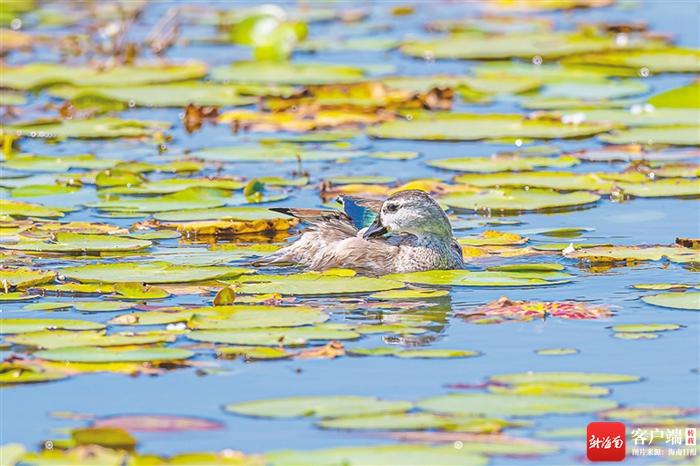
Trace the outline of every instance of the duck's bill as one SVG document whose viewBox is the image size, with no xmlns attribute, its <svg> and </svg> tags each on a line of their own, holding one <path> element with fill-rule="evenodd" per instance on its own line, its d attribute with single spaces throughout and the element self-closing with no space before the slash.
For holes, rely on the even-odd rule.
<svg viewBox="0 0 700 466">
<path fill-rule="evenodd" d="M 387 229 L 381 224 L 378 216 L 373 223 L 364 231 L 363 238 L 366 239 L 381 236 L 387 233 Z"/>
</svg>

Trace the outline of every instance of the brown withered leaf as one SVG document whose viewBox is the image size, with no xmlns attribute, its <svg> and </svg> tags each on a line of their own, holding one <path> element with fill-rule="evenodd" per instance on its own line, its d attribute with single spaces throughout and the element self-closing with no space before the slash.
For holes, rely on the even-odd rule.
<svg viewBox="0 0 700 466">
<path fill-rule="evenodd" d="M 201 221 L 178 223 L 163 222 L 159 224 L 160 228 L 173 228 L 182 233 L 185 237 L 189 238 L 201 236 L 209 236 L 224 237 L 245 234 L 269 232 L 281 231 L 285 231 L 289 229 L 297 223 L 295 219 L 261 219 L 249 221 L 227 220 Z"/>
<path fill-rule="evenodd" d="M 234 303 L 236 299 L 236 294 L 234 289 L 231 285 L 227 287 L 225 287 L 218 291 L 213 300 L 214 306 L 223 306 L 230 305 Z"/>
<path fill-rule="evenodd" d="M 183 117 L 183 123 L 188 133 L 191 133 L 201 128 L 202 123 L 205 121 L 215 121 L 219 114 L 218 107 L 214 106 L 197 106 L 190 103 L 185 109 Z"/>
<path fill-rule="evenodd" d="M 333 359 L 337 357 L 344 356 L 346 353 L 343 344 L 334 340 L 321 347 L 305 350 L 298 353 L 295 357 L 295 359 Z"/>
</svg>

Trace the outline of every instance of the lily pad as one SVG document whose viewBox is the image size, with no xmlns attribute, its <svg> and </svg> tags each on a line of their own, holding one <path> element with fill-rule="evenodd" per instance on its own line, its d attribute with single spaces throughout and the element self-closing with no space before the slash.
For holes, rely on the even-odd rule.
<svg viewBox="0 0 700 466">
<path fill-rule="evenodd" d="M 34 357 L 50 361 L 85 363 L 142 362 L 167 361 L 175 361 L 187 359 L 195 355 L 192 351 L 176 348 L 145 348 L 132 350 L 128 349 L 105 348 L 97 347 L 86 347 L 74 347 L 58 348 L 38 351 L 34 353 Z"/>
<path fill-rule="evenodd" d="M 252 346 L 230 346 L 230 347 L 217 348 L 217 356 L 220 358 L 234 358 L 243 357 L 246 361 L 255 360 L 266 360 L 285 359 L 291 357 L 292 353 L 287 352 L 285 349 L 279 348 L 260 347 Z"/>
<path fill-rule="evenodd" d="M 242 106 L 254 104 L 259 100 L 255 97 L 241 95 L 235 86 L 225 85 L 203 82 L 188 82 L 182 83 L 152 85 L 142 86 L 78 87 L 61 86 L 49 88 L 49 93 L 54 96 L 76 102 L 88 102 L 92 99 L 103 99 L 126 103 L 133 105 L 151 107 L 184 107 L 190 104 L 205 106 Z"/>
<path fill-rule="evenodd" d="M 16 344 L 50 349 L 80 346 L 104 347 L 115 346 L 146 345 L 171 341 L 175 336 L 166 332 L 121 333 L 105 335 L 103 331 L 82 331 L 78 332 L 63 330 L 42 330 L 42 331 L 22 333 L 17 335 L 6 337 L 6 341 Z"/>
<path fill-rule="evenodd" d="M 57 272 L 32 269 L 23 267 L 18 268 L 0 268 L 0 284 L 5 284 L 22 289 L 27 287 L 40 285 L 51 282 L 55 279 Z"/>
<path fill-rule="evenodd" d="M 499 419 L 465 416 L 448 416 L 417 412 L 418 413 L 396 413 L 365 415 L 353 415 L 321 420 L 316 423 L 318 427 L 329 429 L 356 430 L 402 430 L 411 431 L 433 429 L 438 429 L 453 432 L 489 433 L 499 432 L 504 427 L 508 426 L 510 422 Z"/>
<path fill-rule="evenodd" d="M 682 293 L 665 293 L 643 297 L 642 300 L 647 303 L 652 305 L 675 309 L 700 311 L 700 292 L 684 292 Z"/>
<path fill-rule="evenodd" d="M 676 324 L 621 324 L 610 327 L 612 331 L 619 332 L 632 332 L 636 333 L 657 332 L 676 330 L 682 328 L 680 325 Z"/>
<path fill-rule="evenodd" d="M 102 70 L 85 66 L 66 65 L 50 63 L 36 63 L 13 67 L 2 67 L 0 73 L 0 86 L 25 90 L 38 88 L 61 83 L 66 83 L 78 86 L 113 86 L 138 85 L 154 83 L 163 83 L 200 78 L 206 74 L 206 66 L 200 63 L 194 63 L 161 66 L 151 65 L 145 65 L 130 67 L 118 67 L 107 70 Z"/>
<path fill-rule="evenodd" d="M 470 393 L 472 394 L 454 394 L 424 399 L 418 403 L 418 407 L 426 411 L 446 414 L 467 415 L 505 416 L 535 416 L 557 414 L 579 414 L 592 413 L 617 407 L 617 403 L 611 400 L 583 397 L 490 394 Z"/>
<path fill-rule="evenodd" d="M 466 270 L 434 270 L 418 272 L 386 275 L 384 278 L 392 280 L 400 280 L 405 282 L 432 285 L 454 286 L 495 287 L 543 286 L 565 283 L 571 279 L 570 275 L 558 272 L 531 272 L 527 273 L 511 272 L 474 272 Z"/>
<path fill-rule="evenodd" d="M 289 218 L 286 215 L 272 211 L 268 209 L 257 207 L 220 207 L 216 208 L 179 210 L 164 212 L 157 212 L 153 217 L 158 220 L 163 221 L 179 222 L 194 221 L 217 220 L 237 220 L 241 221 L 258 220 L 268 220 L 284 218 Z"/>
<path fill-rule="evenodd" d="M 529 156 L 531 157 L 469 157 L 440 159 L 431 161 L 427 163 L 430 166 L 443 169 L 464 172 L 470 172 L 487 173 L 505 171 L 513 171 L 532 170 L 538 168 L 564 168 L 573 166 L 579 163 L 577 157 L 567 156 L 563 156 L 554 158 Z"/>
<path fill-rule="evenodd" d="M 700 196 L 700 182 L 696 179 L 687 179 L 669 178 L 667 179 L 659 179 L 651 182 L 641 183 L 628 183 L 620 182 L 614 185 L 625 194 L 630 196 L 647 198 L 651 197 Z"/>
<path fill-rule="evenodd" d="M 600 196 L 589 192 L 577 191 L 566 193 L 559 193 L 553 190 L 541 189 L 489 189 L 477 192 L 456 192 L 441 196 L 440 201 L 453 208 L 465 210 L 478 211 L 486 210 L 491 211 L 510 212 L 533 211 L 576 207 L 592 204 L 599 200 Z"/>
<path fill-rule="evenodd" d="M 139 262 L 130 263 L 126 262 L 116 262 L 63 268 L 60 273 L 69 278 L 85 283 L 129 283 L 133 282 L 154 284 L 155 283 L 180 283 L 212 280 L 238 276 L 250 270 L 244 268 L 211 266 L 207 267 L 179 266 L 164 262 L 151 262 L 147 263 Z"/>
<path fill-rule="evenodd" d="M 44 240 L 23 239 L 14 244 L 0 244 L 0 248 L 5 249 L 32 252 L 46 252 L 83 253 L 102 252 L 133 251 L 145 249 L 152 245 L 150 241 L 127 238 L 111 235 L 98 235 L 62 232 L 57 232 L 52 239 Z"/>
<path fill-rule="evenodd" d="M 548 383 L 567 383 L 590 384 L 607 384 L 636 382 L 642 379 L 638 376 L 634 376 L 621 374 L 595 373 L 579 372 L 530 372 L 526 373 L 521 373 L 497 375 L 491 377 L 490 380 L 498 383 L 509 384 Z"/>
<path fill-rule="evenodd" d="M 455 177 L 456 182 L 472 186 L 485 187 L 522 187 L 572 191 L 586 190 L 591 191 L 607 191 L 613 188 L 613 181 L 603 179 L 597 174 L 580 174 L 571 172 L 551 171 L 532 172 L 473 174 L 461 174 Z"/>
<path fill-rule="evenodd" d="M 213 80 L 238 83 L 293 84 L 311 85 L 355 82 L 361 80 L 364 75 L 364 70 L 358 67 L 320 63 L 268 62 L 237 62 L 230 65 L 212 68 L 210 75 Z"/>
<path fill-rule="evenodd" d="M 598 247 L 586 248 L 567 254 L 567 257 L 581 260 L 593 263 L 611 263 L 645 261 L 655 261 L 668 260 L 672 262 L 687 263 L 700 262 L 700 252 L 690 248 L 667 246 L 600 246 Z"/>
<path fill-rule="evenodd" d="M 208 161 L 231 162 L 249 162 L 268 163 L 272 161 L 277 162 L 298 162 L 298 160 L 305 162 L 327 161 L 350 158 L 362 157 L 368 155 L 365 151 L 345 150 L 307 149 L 293 144 L 285 144 L 281 143 L 272 145 L 241 145 L 222 147 L 212 147 L 193 151 L 190 156 Z"/>
<path fill-rule="evenodd" d="M 445 290 L 435 290 L 413 289 L 407 289 L 403 290 L 396 290 L 382 291 L 371 294 L 369 298 L 381 300 L 411 300 L 434 299 L 442 298 L 449 295 L 449 291 Z"/>
<path fill-rule="evenodd" d="M 495 386 L 489 386 L 489 391 L 493 393 L 513 395 L 536 396 L 565 396 L 588 397 L 595 397 L 608 395 L 610 390 L 603 387 L 596 387 L 584 383 L 562 382 L 543 382 L 541 383 L 536 382 L 532 383 L 519 383 L 509 387 Z"/>
<path fill-rule="evenodd" d="M 317 324 L 327 321 L 329 316 L 321 310 L 304 306 L 219 306 L 215 306 L 214 314 L 197 315 L 190 320 L 188 327 L 201 330 L 216 330 L 250 328 L 291 327 Z M 203 311 L 208 308 L 199 308 Z M 192 311 L 197 314 L 199 310 Z"/>
<path fill-rule="evenodd" d="M 480 59 L 525 58 L 530 59 L 535 56 L 540 56 L 544 58 L 553 58 L 582 53 L 603 51 L 617 48 L 614 38 L 590 36 L 575 32 L 541 32 L 537 33 L 519 33 L 495 35 L 488 37 L 488 46 L 484 46 L 484 37 L 480 34 L 454 34 L 443 38 L 405 43 L 399 49 L 404 53 L 411 56 L 444 59 Z"/>
<path fill-rule="evenodd" d="M 585 54 L 566 58 L 563 63 L 594 65 L 614 66 L 632 68 L 636 70 L 646 68 L 652 72 L 659 73 L 665 72 L 696 73 L 700 72 L 700 51 L 696 50 L 677 47 L 662 48 L 645 50 L 613 50 L 602 53 Z"/>
<path fill-rule="evenodd" d="M 658 144 L 664 144 L 686 146 L 696 146 L 700 145 L 700 126 L 662 126 L 660 127 L 641 127 L 615 131 L 609 134 L 600 136 L 600 139 L 608 143 L 615 144 L 645 144 L 649 145 Z"/>
<path fill-rule="evenodd" d="M 0 386 L 30 383 L 40 383 L 54 381 L 64 379 L 69 376 L 64 373 L 56 371 L 47 371 L 31 366 L 23 366 L 19 365 L 5 364 L 0 369 Z M 0 457 L 5 465 L 7 458 L 5 449 L 6 444 L 0 448 Z"/>
<path fill-rule="evenodd" d="M 61 319 L 42 319 L 20 318 L 6 318 L 0 320 L 0 334 L 16 334 L 49 330 L 96 330 L 103 329 L 105 326 L 99 323 L 81 320 Z"/>
<path fill-rule="evenodd" d="M 294 296 L 369 293 L 403 288 L 404 284 L 399 281 L 368 277 L 349 277 L 315 273 L 307 273 L 288 275 L 262 275 L 254 279 L 244 282 L 236 289 L 237 293 L 246 294 L 277 293 Z"/>
<path fill-rule="evenodd" d="M 540 349 L 535 351 L 537 355 L 546 356 L 560 356 L 578 354 L 580 350 L 573 348 L 548 348 L 546 349 Z"/>
<path fill-rule="evenodd" d="M 427 359 L 460 358 L 472 357 L 480 355 L 478 351 L 447 349 L 407 349 L 396 352 L 391 356 L 407 359 Z"/>
<path fill-rule="evenodd" d="M 483 114 L 451 113 L 445 114 L 429 115 L 425 114 L 414 116 L 410 119 L 393 120 L 368 128 L 367 133 L 370 137 L 389 139 L 463 141 L 504 138 L 521 138 L 544 139 L 575 138 L 595 135 L 610 130 L 611 125 L 594 123 L 569 124 L 553 119 L 527 119 L 520 115 L 506 114 Z"/>
<path fill-rule="evenodd" d="M 6 215 L 9 215 L 16 218 L 35 217 L 42 218 L 59 218 L 64 216 L 66 212 L 72 210 L 72 209 L 58 207 L 49 207 L 41 204 L 29 203 L 4 199 L 0 199 L 0 212 Z"/>
<path fill-rule="evenodd" d="M 383 400 L 375 397 L 351 396 L 301 396 L 296 397 L 268 399 L 230 404 L 223 408 L 228 412 L 248 416 L 275 418 L 314 417 L 323 418 L 333 418 L 341 416 L 353 415 L 391 413 L 400 413 L 411 409 L 413 403 L 402 401 L 393 401 Z"/>
<path fill-rule="evenodd" d="M 697 82 L 694 82 L 688 85 L 672 89 L 655 95 L 648 100 L 648 103 L 657 108 L 689 108 L 696 109 L 697 107 L 696 103 L 700 100 L 700 88 Z"/>
<path fill-rule="evenodd" d="M 112 200 L 104 200 L 87 206 L 107 211 L 121 211 L 147 213 L 173 211 L 184 209 L 202 209 L 218 207 L 226 204 L 227 199 L 223 191 L 213 189 L 199 188 L 189 188 L 170 194 L 161 195 L 155 197 L 139 198 L 136 197 Z"/>
<path fill-rule="evenodd" d="M 23 137 L 57 139 L 64 138 L 99 139 L 103 138 L 140 137 L 153 136 L 154 132 L 166 130 L 170 127 L 169 123 L 159 121 L 129 120 L 112 117 L 97 117 L 95 118 L 65 120 L 57 121 L 53 120 L 12 124 L 4 126 L 0 131 L 1 135 L 10 135 Z"/>
<path fill-rule="evenodd" d="M 360 338 L 360 334 L 352 330 L 328 328 L 321 326 L 311 327 L 273 328 L 256 328 L 221 330 L 199 330 L 191 331 L 186 335 L 188 339 L 205 342 L 222 343 L 234 345 L 273 346 L 301 346 L 312 340 L 350 340 Z"/>
<path fill-rule="evenodd" d="M 488 464 L 488 458 L 479 454 L 457 450 L 452 446 L 404 445 L 375 445 L 362 447 L 344 447 L 321 450 L 303 451 L 286 450 L 267 453 L 265 458 L 273 466 L 288 466 L 304 464 L 314 464 L 332 466 L 358 466 L 370 464 L 374 466 L 391 466 L 399 464 L 403 466 L 420 466 L 428 464 L 438 464 L 442 466 L 462 466 L 466 464 L 477 466 L 483 466 Z"/>
</svg>

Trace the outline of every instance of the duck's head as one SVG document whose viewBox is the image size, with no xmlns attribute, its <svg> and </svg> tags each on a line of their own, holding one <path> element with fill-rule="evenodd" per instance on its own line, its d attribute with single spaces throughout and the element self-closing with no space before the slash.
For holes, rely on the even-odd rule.
<svg viewBox="0 0 700 466">
<path fill-rule="evenodd" d="M 447 239 L 452 237 L 452 230 L 449 220 L 441 207 L 429 194 L 418 190 L 407 190 L 394 194 L 384 201 L 378 214 L 374 221 L 363 234 L 364 239 L 380 236 L 386 233 L 400 234 L 410 234 L 416 236 L 434 236 Z"/>
</svg>

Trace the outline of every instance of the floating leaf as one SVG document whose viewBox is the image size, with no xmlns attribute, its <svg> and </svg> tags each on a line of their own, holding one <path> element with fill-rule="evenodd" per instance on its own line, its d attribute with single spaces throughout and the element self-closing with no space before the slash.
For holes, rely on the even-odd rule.
<svg viewBox="0 0 700 466">
<path fill-rule="evenodd" d="M 144 249 L 152 245 L 150 241 L 122 237 L 111 235 L 98 235 L 62 232 L 54 233 L 52 240 L 43 240 L 23 239 L 14 244 L 1 244 L 0 248 L 13 250 L 33 252 L 60 252 L 69 253 L 74 252 L 83 253 L 100 252 L 133 251 Z"/>
<path fill-rule="evenodd" d="M 251 360 L 262 360 L 285 359 L 291 357 L 292 354 L 281 348 L 274 348 L 250 346 L 230 346 L 230 347 L 217 348 L 217 356 L 221 358 L 234 358 L 243 357 L 246 361 Z"/>
<path fill-rule="evenodd" d="M 417 115 L 410 119 L 395 120 L 379 124 L 368 129 L 368 135 L 376 138 L 393 139 L 426 140 L 463 141 L 500 138 L 530 138 L 539 139 L 572 138 L 590 136 L 607 131 L 612 127 L 603 124 L 591 123 L 584 123 L 576 125 L 563 123 L 559 120 L 549 119 L 525 119 L 522 115 L 500 114 L 468 114 L 452 113 L 435 115 Z"/>
<path fill-rule="evenodd" d="M 56 218 L 63 217 L 66 212 L 72 210 L 71 209 L 56 207 L 48 207 L 40 204 L 28 203 L 17 201 L 13 201 L 5 199 L 0 199 L 0 210 L 3 214 L 18 218 L 30 217 L 49 218 Z"/>
<path fill-rule="evenodd" d="M 654 339 L 658 338 L 658 335 L 654 333 L 647 333 L 626 332 L 616 333 L 612 336 L 619 339 L 628 340 L 637 340 L 650 339 Z"/>
<path fill-rule="evenodd" d="M 607 384 L 637 382 L 641 377 L 621 374 L 596 373 L 578 372 L 529 372 L 527 373 L 521 373 L 497 375 L 491 377 L 490 380 L 497 383 L 510 384 L 547 383 L 565 383 L 588 384 Z"/>
<path fill-rule="evenodd" d="M 211 78 L 216 81 L 244 83 L 289 84 L 302 84 L 307 85 L 330 84 L 354 82 L 361 80 L 364 74 L 364 69 L 351 66 L 320 63 L 266 62 L 239 62 L 226 66 L 214 67 L 211 72 Z"/>
<path fill-rule="evenodd" d="M 220 279 L 237 276 L 250 271 L 244 268 L 211 266 L 207 267 L 177 266 L 166 262 L 151 262 L 147 263 L 139 262 L 116 262 L 63 268 L 60 273 L 67 277 L 85 283 L 132 283 L 132 282 L 153 284 L 158 283 L 181 283 Z"/>
<path fill-rule="evenodd" d="M 649 197 L 700 196 L 700 182 L 696 179 L 661 179 L 646 183 L 616 183 L 616 187 L 626 195 L 645 198 Z"/>
<path fill-rule="evenodd" d="M 216 306 L 211 308 L 216 314 L 206 314 L 207 308 L 194 309 L 193 313 L 204 312 L 201 316 L 197 315 L 190 320 L 189 324 L 190 328 L 202 330 L 218 330 L 248 328 L 285 327 L 291 327 L 316 324 L 324 322 L 330 318 L 326 313 L 318 309 L 302 306 L 277 307 L 273 306 Z"/>
<path fill-rule="evenodd" d="M 605 306 L 599 306 L 573 301 L 548 302 L 530 301 L 512 301 L 505 297 L 503 297 L 470 311 L 463 311 L 458 314 L 473 323 L 498 323 L 510 321 L 531 321 L 537 319 L 543 320 L 554 317 L 573 320 L 607 318 L 612 316 L 611 311 Z"/>
<path fill-rule="evenodd" d="M 217 421 L 211 420 L 205 418 L 167 415 L 162 415 L 150 414 L 148 415 L 119 415 L 99 418 L 93 421 L 92 426 L 99 428 L 116 428 L 123 429 L 129 432 L 164 432 L 169 433 L 187 431 L 205 431 L 218 430 L 223 428 L 223 424 Z"/>
<path fill-rule="evenodd" d="M 333 418 L 339 416 L 404 412 L 412 408 L 412 404 L 408 402 L 382 400 L 376 397 L 350 396 L 301 396 L 296 397 L 268 399 L 244 402 L 226 405 L 224 409 L 228 412 L 241 415 L 260 417 L 283 418 L 306 417 Z"/>
<path fill-rule="evenodd" d="M 204 64 L 194 62 L 180 65 L 143 65 L 131 67 L 118 67 L 108 70 L 102 70 L 85 66 L 81 67 L 50 63 L 36 63 L 13 67 L 3 67 L 0 73 L 0 86 L 18 89 L 30 89 L 47 86 L 59 83 L 68 83 L 79 86 L 115 86 L 136 85 L 152 83 L 162 83 L 200 78 L 206 74 L 206 68 Z"/>
<path fill-rule="evenodd" d="M 619 262 L 652 261 L 669 260 L 673 262 L 687 263 L 688 262 L 700 262 L 700 252 L 690 248 L 662 246 L 602 246 L 578 250 L 566 256 L 594 263 L 615 263 Z"/>
<path fill-rule="evenodd" d="M 94 207 L 106 211 L 123 211 L 147 213 L 156 212 L 175 211 L 183 209 L 201 209 L 217 207 L 224 205 L 227 201 L 223 191 L 211 189 L 199 188 L 188 188 L 177 192 L 154 197 L 142 198 L 130 198 L 111 200 L 106 200 L 93 204 L 89 204 L 90 207 Z"/>
<path fill-rule="evenodd" d="M 72 429 L 71 436 L 76 445 L 96 445 L 115 450 L 133 450 L 136 446 L 137 440 L 125 430 L 120 428 L 110 427 L 90 427 L 86 428 Z"/>
<path fill-rule="evenodd" d="M 123 310 L 133 307 L 132 303 L 115 301 L 80 301 L 73 303 L 73 307 L 77 310 L 83 312 L 111 312 Z"/>
<path fill-rule="evenodd" d="M 700 310 L 700 292 L 686 292 L 682 293 L 665 293 L 643 297 L 642 300 L 647 303 L 652 305 L 674 309 L 691 310 Z"/>
<path fill-rule="evenodd" d="M 155 131 L 161 131 L 170 127 L 169 123 L 157 121 L 133 120 L 127 120 L 114 117 L 98 117 L 94 118 L 66 120 L 53 120 L 12 124 L 3 127 L 0 134 L 36 138 L 79 138 L 86 139 L 105 138 L 138 137 L 152 136 Z"/>
<path fill-rule="evenodd" d="M 267 163 L 271 161 L 280 162 L 296 162 L 300 160 L 304 162 L 326 161 L 366 156 L 367 152 L 351 150 L 309 149 L 302 148 L 297 145 L 280 143 L 272 145 L 240 145 L 224 147 L 211 147 L 194 151 L 190 155 L 194 157 L 209 161 L 230 162 L 250 162 Z"/>
<path fill-rule="evenodd" d="M 648 99 L 648 103 L 657 108 L 697 108 L 696 104 L 700 99 L 700 88 L 697 82 L 694 82 L 688 85 L 672 89 L 655 95 Z"/>
<path fill-rule="evenodd" d="M 419 466 L 427 464 L 438 464 L 442 466 L 462 466 L 466 464 L 477 466 L 485 466 L 488 462 L 488 458 L 478 454 L 458 450 L 451 446 L 405 445 L 374 445 L 362 447 L 344 447 L 321 450 L 303 451 L 286 450 L 267 453 L 265 457 L 271 466 L 288 466 L 306 464 L 357 466 L 363 465 L 384 466 L 400 465 L 405 466 Z"/>
<path fill-rule="evenodd" d="M 499 419 L 464 416 L 448 416 L 417 412 L 419 413 L 397 413 L 373 415 L 353 415 L 321 420 L 316 423 L 318 427 L 329 429 L 356 430 L 408 430 L 413 431 L 417 430 L 438 429 L 453 432 L 495 433 L 500 431 L 503 427 L 509 426 L 510 422 Z"/>
<path fill-rule="evenodd" d="M 549 348 L 545 349 L 539 349 L 535 351 L 537 355 L 552 356 L 557 356 L 577 354 L 579 353 L 579 350 L 574 348 Z"/>
<path fill-rule="evenodd" d="M 681 326 L 676 324 L 621 324 L 610 327 L 613 331 L 618 332 L 632 332 L 636 333 L 643 332 L 660 332 L 665 331 L 676 330 L 681 328 Z"/>
<path fill-rule="evenodd" d="M 114 290 L 118 293 L 121 299 L 149 300 L 154 299 L 163 299 L 169 297 L 170 293 L 161 288 L 153 287 L 139 283 L 119 283 L 114 286 Z"/>
<path fill-rule="evenodd" d="M 56 271 L 47 271 L 27 268 L 23 267 L 13 268 L 4 268 L 0 268 L 0 284 L 3 286 L 10 286 L 22 289 L 51 282 L 56 278 Z"/>
<path fill-rule="evenodd" d="M 360 338 L 360 334 L 351 330 L 336 329 L 319 326 L 312 327 L 280 328 L 261 329 L 257 328 L 220 330 L 198 330 L 187 333 L 187 338 L 198 341 L 230 344 L 234 345 L 277 346 L 281 345 L 288 346 L 299 346 L 304 345 L 311 340 L 348 340 Z"/>
<path fill-rule="evenodd" d="M 662 48 L 646 50 L 613 50 L 602 53 L 592 53 L 567 58 L 562 62 L 574 64 L 587 64 L 626 67 L 637 70 L 644 68 L 656 73 L 667 72 L 684 72 L 695 73 L 700 72 L 700 54 L 698 50 L 675 47 Z"/>
<path fill-rule="evenodd" d="M 540 189 L 491 189 L 478 192 L 458 192 L 445 195 L 440 198 L 442 202 L 451 207 L 458 209 L 477 211 L 484 210 L 494 210 L 504 212 L 531 211 L 574 207 L 596 203 L 601 197 L 588 192 L 578 191 L 562 194 L 552 190 Z"/>
<path fill-rule="evenodd" d="M 16 344 L 50 349 L 79 346 L 90 346 L 95 347 L 143 345 L 167 342 L 174 339 L 174 335 L 166 332 L 120 333 L 105 335 L 103 331 L 83 331 L 79 332 L 64 330 L 43 330 L 39 331 L 23 333 L 5 338 L 7 341 Z"/>
<path fill-rule="evenodd" d="M 301 274 L 287 275 L 262 275 L 252 280 L 247 280 L 237 288 L 237 292 L 243 294 L 278 293 L 285 295 L 301 296 L 308 295 L 350 294 L 359 293 L 370 293 L 403 288 L 404 284 L 399 281 L 368 277 L 348 277 L 310 272 Z"/>
<path fill-rule="evenodd" d="M 441 298 L 449 295 L 448 290 L 435 290 L 413 289 L 407 289 L 403 290 L 395 290 L 383 291 L 371 294 L 369 297 L 373 299 L 384 300 L 413 300 L 432 299 Z"/>
<path fill-rule="evenodd" d="M 528 157 L 497 157 L 493 158 L 479 157 L 471 157 L 440 159 L 428 162 L 428 165 L 438 168 L 457 171 L 487 173 L 491 172 L 531 170 L 537 168 L 543 167 L 550 168 L 563 168 L 573 166 L 579 163 L 577 157 L 565 156 L 555 158 L 530 156 Z"/>
<path fill-rule="evenodd" d="M 488 230 L 477 236 L 458 238 L 458 244 L 465 246 L 483 246 L 506 245 L 518 245 L 526 243 L 528 239 L 514 233 L 500 232 L 492 230 Z"/>
<path fill-rule="evenodd" d="M 81 320 L 59 319 L 42 319 L 20 318 L 5 318 L 0 321 L 0 334 L 15 334 L 48 330 L 62 329 L 69 330 L 96 330 L 103 329 L 104 325 L 94 322 Z"/>
<path fill-rule="evenodd" d="M 205 106 L 242 106 L 254 104 L 259 100 L 255 97 L 241 95 L 235 86 L 215 84 L 204 82 L 186 82 L 180 83 L 138 86 L 82 87 L 58 86 L 49 89 L 49 94 L 64 99 L 87 104 L 88 108 L 92 99 L 117 101 L 133 105 L 152 107 L 184 107 L 190 104 Z"/>
<path fill-rule="evenodd" d="M 495 386 L 488 386 L 489 392 L 500 394 L 534 396 L 547 396 L 551 395 L 558 396 L 597 397 L 609 394 L 610 390 L 603 387 L 596 387 L 584 383 L 562 382 L 545 382 L 539 383 L 536 382 L 532 383 L 519 383 L 509 387 Z"/>
<path fill-rule="evenodd" d="M 174 361 L 187 359 L 193 356 L 193 352 L 187 350 L 176 348 L 145 348 L 132 350 L 128 349 L 106 348 L 82 346 L 84 347 L 72 347 L 48 349 L 35 352 L 34 356 L 38 358 L 50 361 L 85 363 L 145 362 L 164 361 Z"/>
<path fill-rule="evenodd" d="M 220 208 L 179 210 L 155 213 L 154 218 L 158 220 L 176 222 L 214 220 L 237 220 L 241 221 L 258 220 L 270 220 L 284 218 L 288 217 L 284 215 L 267 209 L 258 207 L 218 207 Z"/>
<path fill-rule="evenodd" d="M 613 188 L 614 181 L 602 179 L 598 174 L 582 174 L 567 172 L 545 171 L 547 172 L 531 172 L 475 174 L 461 174 L 455 177 L 456 182 L 472 186 L 485 187 L 501 187 L 506 186 L 536 188 L 559 190 L 584 190 L 607 191 Z"/>
<path fill-rule="evenodd" d="M 663 126 L 661 127 L 641 127 L 615 131 L 609 134 L 600 136 L 600 139 L 608 143 L 615 144 L 644 144 L 648 145 L 659 144 L 663 144 L 687 146 L 696 146 L 700 145 L 700 127 L 696 126 Z"/>
<path fill-rule="evenodd" d="M 461 415 L 514 416 L 536 416 L 552 414 L 577 414 L 592 413 L 617 407 L 616 401 L 593 398 L 554 396 L 488 394 L 473 393 L 469 394 L 454 394 L 424 399 L 418 403 L 419 408 L 431 412 Z"/>
<path fill-rule="evenodd" d="M 479 352 L 467 350 L 441 349 L 407 349 L 392 354 L 394 357 L 410 359 L 418 359 L 422 358 L 429 359 L 456 358 L 460 358 L 471 357 L 480 355 Z"/>
<path fill-rule="evenodd" d="M 61 372 L 41 370 L 40 368 L 9 363 L 4 363 L 0 368 L 0 386 L 30 383 L 39 383 L 59 380 L 67 378 L 67 375 Z M 0 456 L 4 466 L 6 460 L 4 446 L 0 448 Z"/>
<path fill-rule="evenodd" d="M 602 51 L 617 48 L 614 39 L 610 37 L 597 37 L 574 32 L 540 32 L 538 33 L 519 33 L 495 35 L 488 37 L 488 46 L 484 46 L 484 37 L 480 34 L 455 34 L 442 38 L 404 43 L 400 48 L 402 52 L 410 56 L 449 59 L 493 59 L 518 57 L 530 59 L 534 56 L 540 56 L 546 58 L 554 58 L 581 53 Z"/>
<path fill-rule="evenodd" d="M 495 287 L 553 285 L 567 282 L 571 276 L 567 274 L 559 274 L 555 272 L 533 272 L 529 273 L 509 272 L 474 272 L 466 270 L 435 270 L 429 271 L 387 275 L 384 278 L 428 285 L 461 286 L 491 286 Z M 552 273 L 556 275 L 547 275 Z"/>
</svg>

